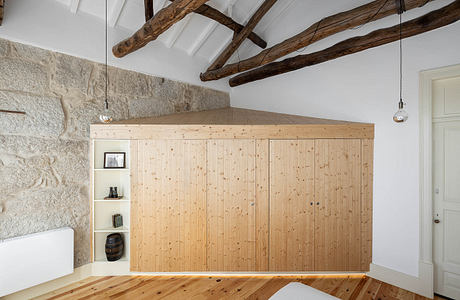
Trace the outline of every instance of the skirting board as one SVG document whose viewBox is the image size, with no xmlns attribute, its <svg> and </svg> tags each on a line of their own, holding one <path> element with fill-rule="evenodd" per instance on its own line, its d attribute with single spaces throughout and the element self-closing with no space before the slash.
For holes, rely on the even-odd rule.
<svg viewBox="0 0 460 300">
<path fill-rule="evenodd" d="M 412 276 L 379 265 L 373 264 L 370 265 L 370 270 L 366 275 L 373 278 L 398 287 L 418 294 L 431 299 L 434 297 L 433 284 L 433 263 L 419 262 L 419 277 Z"/>
</svg>

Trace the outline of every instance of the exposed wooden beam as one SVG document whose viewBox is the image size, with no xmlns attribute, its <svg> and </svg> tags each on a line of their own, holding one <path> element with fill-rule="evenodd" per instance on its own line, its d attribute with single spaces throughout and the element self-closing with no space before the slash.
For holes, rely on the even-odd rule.
<svg viewBox="0 0 460 300">
<path fill-rule="evenodd" d="M 302 32 L 270 48 L 264 50 L 254 56 L 236 63 L 227 65 L 217 70 L 211 70 L 201 74 L 200 77 L 203 81 L 215 80 L 252 69 L 272 62 L 288 54 L 303 48 L 315 42 L 342 31 L 349 29 L 398 13 L 397 0 L 377 0 L 348 11 L 342 12 L 325 18 L 315 23 Z M 422 6 L 434 0 L 405 0 L 405 7 L 407 10 Z"/>
<path fill-rule="evenodd" d="M 219 23 L 227 27 L 233 31 L 237 34 L 245 27 L 238 23 L 218 10 L 208 5 L 204 4 L 196 10 L 194 12 L 201 15 L 214 20 Z M 266 48 L 267 44 L 263 39 L 253 32 L 251 32 L 248 37 L 251 41 L 263 49 Z M 171 0 L 169 1 L 175 1 Z"/>
<path fill-rule="evenodd" d="M 278 0 L 265 0 L 248 22 L 246 26 L 235 36 L 231 42 L 209 67 L 208 70 L 212 70 L 220 68 L 225 65 L 225 64 L 232 55 L 240 46 L 243 42 L 251 33 L 262 18 L 276 2 Z"/>
<path fill-rule="evenodd" d="M 0 0 L 0 25 L 2 25 L 4 10 L 4 0 Z"/>
<path fill-rule="evenodd" d="M 237 76 L 230 80 L 230 86 L 234 87 L 251 82 L 273 76 L 289 72 L 331 60 L 354 53 L 396 41 L 400 38 L 399 25 L 374 31 L 366 35 L 348 39 L 321 51 L 289 58 L 279 62 L 275 62 Z M 460 19 L 460 0 L 456 0 L 449 5 L 426 14 L 418 18 L 402 23 L 402 38 L 410 37 L 448 25 L 457 21 Z"/>
<path fill-rule="evenodd" d="M 175 0 L 173 3 L 159 11 L 153 18 L 149 20 L 137 31 L 130 37 L 120 42 L 112 48 L 112 51 L 115 56 L 120 58 L 141 48 L 150 42 L 158 38 L 159 35 L 167 30 L 174 24 L 182 19 L 187 15 L 195 10 L 209 0 Z"/>
<path fill-rule="evenodd" d="M 78 10 L 80 0 L 71 0 L 69 6 L 70 11 L 74 14 L 76 14 Z"/>
<path fill-rule="evenodd" d="M 144 0 L 145 16 L 145 20 L 146 22 L 151 19 L 154 15 L 154 13 L 153 0 Z"/>
</svg>

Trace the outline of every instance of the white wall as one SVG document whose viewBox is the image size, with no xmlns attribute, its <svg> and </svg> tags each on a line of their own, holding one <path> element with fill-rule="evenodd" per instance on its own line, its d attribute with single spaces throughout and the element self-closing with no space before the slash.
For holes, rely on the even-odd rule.
<svg viewBox="0 0 460 300">
<path fill-rule="evenodd" d="M 105 25 L 101 20 L 93 16 L 82 13 L 72 14 L 67 6 L 52 0 L 15 0 L 13 1 L 5 1 L 5 13 L 3 23 L 0 27 L 0 38 L 6 39 L 91 60 L 103 63 L 105 50 Z M 198 57 L 190 57 L 186 53 L 176 49 L 167 48 L 161 42 L 153 42 L 132 54 L 120 59 L 114 57 L 111 53 L 111 46 L 133 34 L 120 27 L 109 28 L 109 64 L 121 68 L 189 83 L 208 87 L 224 91 L 230 90 L 225 79 L 217 82 L 204 83 L 199 80 L 199 73 L 207 68 L 209 62 Z"/>
<path fill-rule="evenodd" d="M 231 106 L 337 119 L 375 123 L 374 212 L 373 247 L 373 263 L 414 276 L 418 276 L 419 243 L 419 71 L 460 63 L 460 22 L 404 41 L 404 97 L 410 117 L 407 123 L 397 124 L 392 121 L 392 117 L 396 110 L 399 98 L 398 83 L 398 43 L 393 43 L 315 66 L 234 88 L 231 92 Z M 349 31 L 319 43 L 306 50 L 308 52 L 329 46 L 347 37 L 364 34 L 377 28 L 392 26 L 398 22 L 398 16 L 392 16 L 353 31 Z M 404 13 L 405 19 L 420 15 L 451 2 L 452 1 L 438 1 L 424 8 Z M 290 11 L 290 18 L 298 20 L 298 6 L 295 11 Z M 274 35 L 271 39 L 283 39 Z"/>
</svg>

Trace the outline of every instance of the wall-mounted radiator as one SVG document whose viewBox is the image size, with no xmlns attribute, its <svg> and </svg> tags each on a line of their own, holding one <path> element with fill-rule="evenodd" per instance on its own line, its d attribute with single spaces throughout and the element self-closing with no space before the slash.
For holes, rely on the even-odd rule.
<svg viewBox="0 0 460 300">
<path fill-rule="evenodd" d="M 74 231 L 70 228 L 62 228 L 54 230 L 8 239 L 0 241 L 0 297 L 67 275 L 73 273 L 74 239 Z"/>
</svg>

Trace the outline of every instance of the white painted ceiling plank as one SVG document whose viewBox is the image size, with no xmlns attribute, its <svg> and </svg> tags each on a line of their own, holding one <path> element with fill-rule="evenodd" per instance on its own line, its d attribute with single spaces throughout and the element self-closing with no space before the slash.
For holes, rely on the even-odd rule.
<svg viewBox="0 0 460 300">
<path fill-rule="evenodd" d="M 69 3 L 69 8 L 72 13 L 75 14 L 77 13 L 80 0 L 71 0 L 70 5 Z"/>
<path fill-rule="evenodd" d="M 177 23 L 173 26 L 172 31 L 170 38 L 166 41 L 166 46 L 169 48 L 173 47 L 175 43 L 184 30 L 185 28 L 188 24 L 190 20 L 191 16 L 191 14 L 188 14 L 187 16 L 178 23 Z"/>
<path fill-rule="evenodd" d="M 208 39 L 210 35 L 214 32 L 218 25 L 218 23 L 214 21 L 213 21 L 209 23 L 209 25 L 202 32 L 197 38 L 195 43 L 191 46 L 189 51 L 186 52 L 191 56 L 194 56 L 196 53 Z"/>
<path fill-rule="evenodd" d="M 117 23 L 123 9 L 124 8 L 125 0 L 116 0 L 111 12 L 109 19 L 109 26 L 111 27 L 115 27 Z"/>
</svg>

